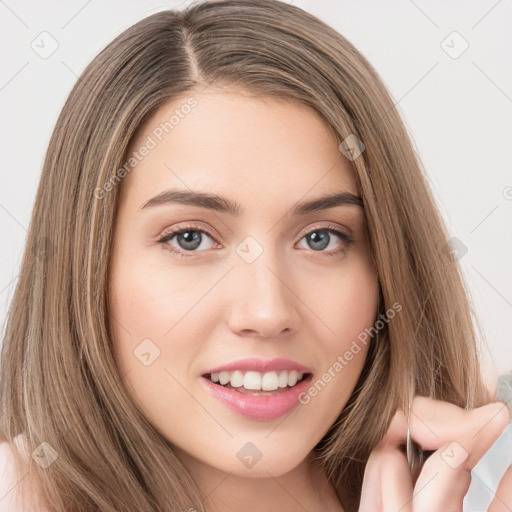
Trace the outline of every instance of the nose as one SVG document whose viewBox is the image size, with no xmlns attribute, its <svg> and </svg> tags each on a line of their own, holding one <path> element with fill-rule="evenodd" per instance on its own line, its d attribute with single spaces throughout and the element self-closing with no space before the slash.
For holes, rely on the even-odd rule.
<svg viewBox="0 0 512 512">
<path fill-rule="evenodd" d="M 250 336 L 268 338 L 274 338 L 288 336 L 299 329 L 301 321 L 298 307 L 301 302 L 300 298 L 294 293 L 294 283 L 290 273 L 283 269 L 283 265 L 277 265 L 275 259 L 265 258 L 265 252 L 257 260 L 249 264 L 241 261 L 231 274 L 236 289 L 231 295 L 233 299 L 230 305 L 229 326 L 234 333 L 243 336 Z"/>
</svg>

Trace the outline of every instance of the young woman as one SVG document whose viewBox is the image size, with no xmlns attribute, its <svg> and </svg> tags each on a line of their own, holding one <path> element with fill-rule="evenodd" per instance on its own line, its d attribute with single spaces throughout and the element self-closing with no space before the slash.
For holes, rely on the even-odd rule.
<svg viewBox="0 0 512 512">
<path fill-rule="evenodd" d="M 0 374 L 2 452 L 8 485 L 0 496 L 0 510 L 95 511 L 240 511 L 461 510 L 472 469 L 507 427 L 510 411 L 484 386 L 477 355 L 471 312 L 457 264 L 447 245 L 447 235 L 401 119 L 375 70 L 345 38 L 301 9 L 275 0 L 227 0 L 196 4 L 183 11 L 164 11 L 142 20 L 115 39 L 89 64 L 66 101 L 50 142 L 2 350 Z M 507 473 L 491 507 L 495 512 L 506 500 Z"/>
</svg>

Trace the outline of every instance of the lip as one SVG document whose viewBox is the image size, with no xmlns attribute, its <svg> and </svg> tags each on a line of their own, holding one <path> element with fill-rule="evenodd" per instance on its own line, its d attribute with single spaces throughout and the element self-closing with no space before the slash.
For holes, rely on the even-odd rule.
<svg viewBox="0 0 512 512">
<path fill-rule="evenodd" d="M 304 392 L 309 386 L 313 376 L 310 372 L 303 380 L 294 386 L 278 394 L 269 396 L 261 396 L 245 394 L 212 382 L 208 377 L 201 376 L 201 381 L 207 390 L 216 398 L 230 409 L 250 419 L 263 421 L 276 419 L 290 413 L 299 403 L 299 395 Z"/>
<path fill-rule="evenodd" d="M 203 373 L 203 376 L 213 373 L 217 373 L 223 371 L 228 371 L 230 372 L 238 370 L 243 371 L 257 371 L 261 373 L 276 371 L 286 370 L 290 371 L 295 370 L 300 373 L 312 373 L 311 369 L 294 361 L 284 358 L 274 358 L 269 360 L 265 360 L 256 358 L 247 358 L 224 365 L 213 368 Z"/>
</svg>

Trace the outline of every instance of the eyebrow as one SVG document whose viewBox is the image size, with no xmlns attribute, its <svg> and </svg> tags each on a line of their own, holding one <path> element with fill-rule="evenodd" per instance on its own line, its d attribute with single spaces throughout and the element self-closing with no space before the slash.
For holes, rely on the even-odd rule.
<svg viewBox="0 0 512 512">
<path fill-rule="evenodd" d="M 203 208 L 239 217 L 243 214 L 244 208 L 237 203 L 227 198 L 221 196 L 203 192 L 180 190 L 166 190 L 145 202 L 140 209 L 144 209 L 169 204 L 179 204 Z M 336 193 L 322 197 L 309 201 L 298 203 L 286 214 L 287 217 L 300 216 L 316 211 L 332 208 L 338 206 L 355 206 L 363 209 L 363 203 L 362 198 L 347 191 L 341 191 Z"/>
</svg>

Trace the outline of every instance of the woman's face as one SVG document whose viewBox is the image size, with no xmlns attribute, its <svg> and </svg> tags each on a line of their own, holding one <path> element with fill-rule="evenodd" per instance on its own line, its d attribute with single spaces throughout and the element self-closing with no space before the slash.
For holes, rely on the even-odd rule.
<svg viewBox="0 0 512 512">
<path fill-rule="evenodd" d="M 337 142 L 319 116 L 310 109 L 288 102 L 252 96 L 239 90 L 209 87 L 205 92 L 187 95 L 160 108 L 141 128 L 129 152 L 137 151 L 140 161 L 122 181 L 109 286 L 109 304 L 117 361 L 132 397 L 155 428 L 176 447 L 177 454 L 185 462 L 243 476 L 282 475 L 302 463 L 338 417 L 353 390 L 364 363 L 368 346 L 356 341 L 361 332 L 372 326 L 376 316 L 378 293 L 377 275 L 372 265 L 361 205 L 340 201 L 313 207 L 302 206 L 334 194 L 357 194 L 356 182 L 349 162 L 339 150 Z M 304 381 L 292 385 L 302 372 Z"/>
</svg>

